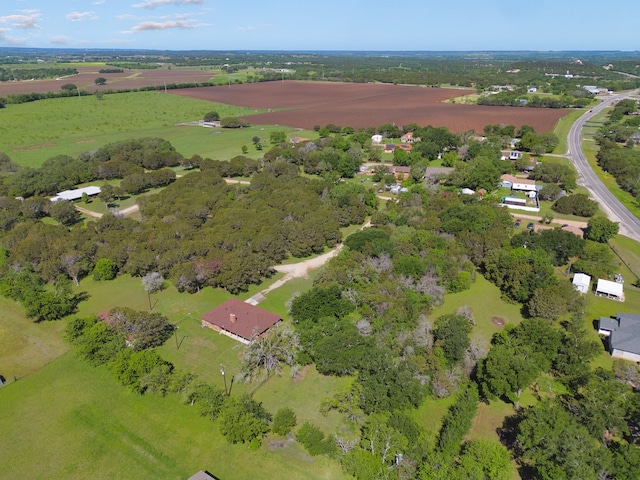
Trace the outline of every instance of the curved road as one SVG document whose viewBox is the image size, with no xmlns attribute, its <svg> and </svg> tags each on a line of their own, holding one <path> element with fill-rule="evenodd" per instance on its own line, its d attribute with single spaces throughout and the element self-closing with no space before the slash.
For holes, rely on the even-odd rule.
<svg viewBox="0 0 640 480">
<path fill-rule="evenodd" d="M 581 177 L 581 184 L 587 188 L 605 212 L 610 220 L 619 222 L 621 234 L 640 242 L 640 221 L 623 205 L 618 201 L 597 176 L 589 164 L 586 157 L 581 148 L 581 133 L 585 123 L 595 115 L 612 104 L 630 95 L 628 94 L 613 95 L 607 98 L 580 117 L 571 127 L 568 137 L 569 157 L 573 162 Z"/>
</svg>

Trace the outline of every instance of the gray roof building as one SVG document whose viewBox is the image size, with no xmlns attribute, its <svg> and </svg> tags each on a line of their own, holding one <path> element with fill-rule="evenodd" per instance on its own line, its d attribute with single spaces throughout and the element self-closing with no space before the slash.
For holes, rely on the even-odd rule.
<svg viewBox="0 0 640 480">
<path fill-rule="evenodd" d="M 611 355 L 614 357 L 640 362 L 640 314 L 628 313 L 617 313 L 616 318 L 600 317 L 598 333 L 609 337 L 609 344 Z"/>
</svg>

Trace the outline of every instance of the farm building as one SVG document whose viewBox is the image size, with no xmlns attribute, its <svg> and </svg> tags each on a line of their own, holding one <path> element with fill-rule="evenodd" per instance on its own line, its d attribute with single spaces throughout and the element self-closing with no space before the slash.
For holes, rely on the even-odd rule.
<svg viewBox="0 0 640 480">
<path fill-rule="evenodd" d="M 624 300 L 623 284 L 602 279 L 598 279 L 595 294 L 601 296 L 605 296 L 605 297 L 623 302 Z"/>
<path fill-rule="evenodd" d="M 574 276 L 572 283 L 573 283 L 575 289 L 581 293 L 588 293 L 590 287 L 591 281 L 591 276 L 581 273 L 576 273 Z"/>
<path fill-rule="evenodd" d="M 617 313 L 616 318 L 600 317 L 599 322 L 598 333 L 608 337 L 609 349 L 612 356 L 617 358 L 621 358 L 637 362 L 640 362 L 640 314 L 624 313 Z"/>
<path fill-rule="evenodd" d="M 202 326 L 210 328 L 241 342 L 246 344 L 250 343 L 252 337 L 262 335 L 266 333 L 270 327 L 281 321 L 281 317 L 276 314 L 255 306 L 251 305 L 236 298 L 232 298 L 206 313 L 201 316 Z"/>
<path fill-rule="evenodd" d="M 56 194 L 56 196 L 51 198 L 51 202 L 56 202 L 61 200 L 65 200 L 70 201 L 81 199 L 85 193 L 89 196 L 93 196 L 98 194 L 101 192 L 101 188 L 97 186 L 89 186 L 86 187 L 70 190 L 63 191 Z"/>
</svg>

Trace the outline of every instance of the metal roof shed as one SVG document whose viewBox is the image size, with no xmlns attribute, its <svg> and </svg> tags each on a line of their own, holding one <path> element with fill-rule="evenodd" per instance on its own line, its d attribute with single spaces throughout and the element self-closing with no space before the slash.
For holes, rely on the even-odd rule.
<svg viewBox="0 0 640 480">
<path fill-rule="evenodd" d="M 591 280 L 591 276 L 581 273 L 576 273 L 574 276 L 572 283 L 573 283 L 575 289 L 581 293 L 588 293 L 590 286 Z"/>
<path fill-rule="evenodd" d="M 603 296 L 620 301 L 624 301 L 623 284 L 602 279 L 598 279 L 596 290 L 596 295 Z"/>
</svg>

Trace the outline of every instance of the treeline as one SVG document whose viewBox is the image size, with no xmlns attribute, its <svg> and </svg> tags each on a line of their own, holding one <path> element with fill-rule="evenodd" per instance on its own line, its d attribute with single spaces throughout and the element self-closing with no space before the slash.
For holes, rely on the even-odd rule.
<svg viewBox="0 0 640 480">
<path fill-rule="evenodd" d="M 2 176 L 2 183 L 0 187 L 0 194 L 15 197 L 31 197 L 37 195 L 52 195 L 57 192 L 72 188 L 78 184 L 101 180 L 124 179 L 128 180 L 132 177 L 144 177 L 167 176 L 166 180 L 157 183 L 166 184 L 175 179 L 175 173 L 168 171 L 161 173 L 148 173 L 149 170 L 157 170 L 180 165 L 183 158 L 168 141 L 156 138 L 141 138 L 128 140 L 107 145 L 92 153 L 81 154 L 76 158 L 65 155 L 57 156 L 46 160 L 40 168 L 25 167 L 17 169 L 16 173 Z M 124 193 L 138 193 L 142 190 L 138 187 L 131 189 L 124 188 Z"/>
<path fill-rule="evenodd" d="M 503 92 L 492 94 L 486 94 L 477 100 L 477 105 L 500 106 L 525 107 L 534 108 L 565 108 L 586 107 L 593 101 L 593 95 L 589 95 L 587 91 L 575 91 L 570 94 L 566 93 L 559 97 L 548 97 L 518 92 Z"/>
<path fill-rule="evenodd" d="M 66 337 L 73 347 L 76 355 L 95 367 L 103 366 L 110 370 L 115 380 L 138 394 L 165 396 L 174 394 L 184 404 L 195 408 L 201 416 L 217 423 L 220 431 L 230 443 L 250 443 L 257 448 L 262 437 L 272 429 L 280 435 L 286 435 L 296 424 L 295 414 L 290 409 L 280 409 L 274 418 L 261 404 L 248 395 L 233 397 L 220 388 L 211 386 L 190 373 L 176 368 L 157 353 L 155 347 L 161 346 L 173 334 L 174 328 L 163 315 L 155 313 L 138 312 L 128 308 L 113 308 L 102 321 L 96 317 L 77 318 L 70 321 L 65 330 Z"/>
<path fill-rule="evenodd" d="M 35 79 L 41 79 L 56 78 L 78 74 L 78 70 L 74 68 L 57 68 L 53 67 L 39 68 L 6 68 L 0 67 L 0 82 L 28 80 Z"/>
</svg>

